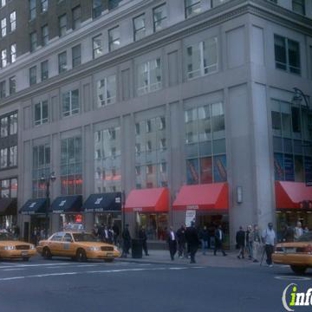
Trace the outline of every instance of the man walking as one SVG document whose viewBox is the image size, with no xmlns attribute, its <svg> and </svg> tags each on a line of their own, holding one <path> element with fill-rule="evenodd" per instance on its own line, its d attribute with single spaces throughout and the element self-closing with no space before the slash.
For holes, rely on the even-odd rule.
<svg viewBox="0 0 312 312">
<path fill-rule="evenodd" d="M 272 256 L 276 242 L 276 236 L 275 232 L 273 228 L 273 224 L 271 222 L 269 223 L 268 224 L 268 228 L 263 231 L 262 235 L 262 239 L 265 246 L 265 250 L 266 254 L 267 257 L 266 262 L 269 267 L 272 267 Z"/>
<path fill-rule="evenodd" d="M 223 242 L 224 236 L 221 225 L 219 225 L 217 229 L 215 231 L 215 243 L 214 254 L 216 257 L 217 250 L 221 250 L 223 256 L 227 256 L 223 248 Z"/>
<path fill-rule="evenodd" d="M 172 262 L 174 259 L 174 257 L 176 253 L 177 249 L 177 244 L 176 235 L 174 231 L 172 226 L 170 226 L 170 231 L 169 229 L 167 240 L 169 248 L 170 255 Z"/>
<path fill-rule="evenodd" d="M 200 242 L 197 231 L 195 227 L 195 223 L 193 222 L 192 222 L 190 227 L 187 228 L 186 232 L 186 236 L 187 242 L 189 246 L 190 250 L 190 256 L 191 260 L 190 263 L 196 263 L 195 258 L 196 253 Z"/>
</svg>

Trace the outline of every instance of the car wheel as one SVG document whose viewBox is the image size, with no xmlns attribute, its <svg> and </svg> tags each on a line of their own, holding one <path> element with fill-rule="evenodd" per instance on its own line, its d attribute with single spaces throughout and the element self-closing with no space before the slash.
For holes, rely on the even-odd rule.
<svg viewBox="0 0 312 312">
<path fill-rule="evenodd" d="M 46 246 L 43 250 L 42 255 L 44 258 L 45 259 L 51 259 L 52 257 L 52 255 L 50 249 L 47 247 Z"/>
<path fill-rule="evenodd" d="M 114 259 L 104 259 L 105 262 L 113 262 Z"/>
<path fill-rule="evenodd" d="M 22 260 L 27 262 L 28 260 L 29 262 L 29 257 L 23 257 Z"/>
<path fill-rule="evenodd" d="M 301 266 L 296 266 L 292 265 L 290 266 L 292 270 L 295 274 L 301 275 L 305 273 L 307 269 L 307 267 Z"/>
<path fill-rule="evenodd" d="M 76 260 L 79 262 L 85 262 L 87 259 L 85 250 L 81 249 L 78 249 L 76 253 Z"/>
</svg>

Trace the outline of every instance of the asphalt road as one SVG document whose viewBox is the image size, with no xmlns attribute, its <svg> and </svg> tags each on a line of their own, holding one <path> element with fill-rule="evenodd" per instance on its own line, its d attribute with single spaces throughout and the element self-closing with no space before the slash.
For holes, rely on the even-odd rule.
<svg viewBox="0 0 312 312">
<path fill-rule="evenodd" d="M 267 312 L 285 311 L 281 299 L 284 288 L 291 283 L 296 283 L 300 289 L 305 291 L 311 286 L 312 274 L 308 274 L 304 277 L 297 277 L 286 267 L 276 266 L 272 268 L 256 266 L 251 266 L 244 268 L 207 267 L 198 265 L 193 266 L 188 264 L 136 263 L 115 260 L 112 264 L 98 261 L 91 261 L 84 263 L 60 259 L 44 260 L 39 257 L 34 257 L 30 262 L 10 261 L 0 262 L 0 312 L 7 312 L 27 311 L 36 312 L 112 312 L 127 311 L 150 312 L 171 311 L 188 312 L 192 311 L 233 312 Z M 312 311 L 311 307 L 298 307 L 294 311 Z"/>
</svg>

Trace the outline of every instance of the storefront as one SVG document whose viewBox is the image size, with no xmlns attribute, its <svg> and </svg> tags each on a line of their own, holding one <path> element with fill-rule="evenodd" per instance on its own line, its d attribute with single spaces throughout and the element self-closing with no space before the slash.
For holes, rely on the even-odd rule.
<svg viewBox="0 0 312 312">
<path fill-rule="evenodd" d="M 127 221 L 132 224 L 136 237 L 141 226 L 145 227 L 148 240 L 166 240 L 166 233 L 168 228 L 169 218 L 168 220 L 169 204 L 169 190 L 166 188 L 151 188 L 147 189 L 142 189 L 132 190 L 128 196 L 125 205 L 125 212 L 127 215 Z"/>
<path fill-rule="evenodd" d="M 0 198 L 0 229 L 8 229 L 12 230 L 14 229 L 12 228 L 16 226 L 17 218 L 17 199 L 15 198 Z"/>
<path fill-rule="evenodd" d="M 277 224 L 277 230 L 278 238 L 281 239 L 281 228 L 285 223 L 289 226 L 295 227 L 297 222 L 300 221 L 304 229 L 306 227 L 310 230 L 312 230 L 312 187 L 306 186 L 305 183 L 296 182 L 280 181 L 275 181 L 275 188 Z"/>
<path fill-rule="evenodd" d="M 93 213 L 94 217 L 93 218 L 93 224 L 102 225 L 100 224 L 106 225 L 110 228 L 114 224 L 118 226 L 121 230 L 122 214 L 121 206 L 122 204 L 122 197 L 121 192 L 113 192 L 111 193 L 107 193 L 91 194 L 88 198 L 83 205 L 83 209 L 85 213 Z"/>
<path fill-rule="evenodd" d="M 59 216 L 56 221 L 56 224 L 53 224 L 53 231 L 62 230 L 68 225 L 71 224 L 83 223 L 82 212 L 82 195 L 74 195 L 72 196 L 65 196 L 57 197 L 53 202 L 51 206 L 52 213 Z"/>
<path fill-rule="evenodd" d="M 177 219 L 182 223 L 186 224 L 188 227 L 193 220 L 199 229 L 206 225 L 211 235 L 211 246 L 214 246 L 214 231 L 217 226 L 221 225 L 225 235 L 224 246 L 228 249 L 230 244 L 229 239 L 229 216 L 228 187 L 228 183 L 216 183 L 212 184 L 190 185 L 182 186 L 173 204 L 173 210 Z"/>
</svg>

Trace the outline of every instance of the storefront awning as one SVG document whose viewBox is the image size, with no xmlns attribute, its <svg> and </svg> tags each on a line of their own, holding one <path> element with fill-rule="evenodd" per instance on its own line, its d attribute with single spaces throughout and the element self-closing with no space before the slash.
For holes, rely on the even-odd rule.
<svg viewBox="0 0 312 312">
<path fill-rule="evenodd" d="M 128 196 L 126 200 L 125 207 L 125 212 L 131 212 L 135 211 L 140 212 L 168 212 L 169 208 L 169 190 L 166 188 L 150 188 L 146 189 L 140 189 L 132 190 Z"/>
<path fill-rule="evenodd" d="M 90 195 L 83 205 L 84 211 L 87 212 L 94 212 L 115 211 L 121 211 L 121 192 L 112 192 L 114 193 L 110 193 L 92 194 Z"/>
<path fill-rule="evenodd" d="M 275 184 L 276 208 L 277 209 L 298 209 L 302 208 L 303 203 L 306 202 L 312 201 L 312 187 L 308 187 L 305 183 L 296 182 L 282 181 L 276 181 Z"/>
<path fill-rule="evenodd" d="M 16 215 L 17 213 L 17 199 L 15 198 L 0 198 L 0 215 Z"/>
<path fill-rule="evenodd" d="M 25 215 L 36 214 L 45 213 L 46 211 L 46 198 L 39 198 L 37 199 L 31 199 L 26 202 L 22 207 L 20 210 L 20 213 Z"/>
<path fill-rule="evenodd" d="M 215 184 L 188 185 L 182 186 L 173 204 L 173 210 L 188 210 L 192 209 L 201 210 L 227 210 L 229 205 L 228 200 L 228 183 L 213 183 Z"/>
<path fill-rule="evenodd" d="M 52 212 L 55 213 L 79 213 L 81 212 L 82 204 L 82 196 L 80 195 L 76 195 L 72 196 L 69 196 L 57 197 L 53 202 L 51 206 Z"/>
</svg>

